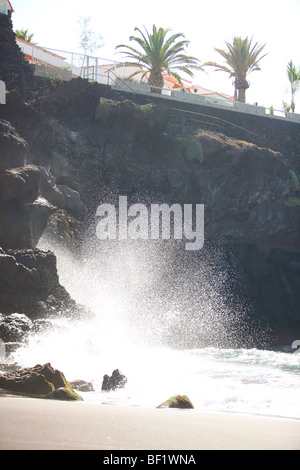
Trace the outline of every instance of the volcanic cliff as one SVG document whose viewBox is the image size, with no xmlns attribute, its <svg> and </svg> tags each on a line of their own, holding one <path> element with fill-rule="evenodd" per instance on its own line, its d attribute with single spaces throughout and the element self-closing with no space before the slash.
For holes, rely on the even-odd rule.
<svg viewBox="0 0 300 470">
<path fill-rule="evenodd" d="M 265 147 L 201 128 L 189 137 L 179 138 L 168 133 L 168 123 L 171 118 L 167 108 L 154 104 L 139 104 L 133 94 L 131 101 L 113 93 L 110 87 L 76 78 L 65 84 L 39 81 L 31 75 L 28 64 L 23 63 L 21 70 L 8 85 L 7 104 L 0 107 L 0 293 L 0 311 L 4 319 L 13 313 L 23 314 L 32 320 L 58 312 L 83 312 L 59 283 L 55 263 L 55 255 L 35 249 L 44 231 L 80 256 L 81 241 L 87 236 L 86 227 L 93 228 L 96 209 L 100 202 L 115 202 L 117 194 L 127 195 L 130 202 L 205 204 L 205 240 L 210 247 L 222 243 L 227 264 L 234 280 L 234 293 L 252 303 L 254 319 L 264 319 L 273 332 L 270 344 L 289 344 L 300 335 L 300 219 L 299 178 L 290 166 L 288 156 Z M 5 79 L 4 67 L 2 58 L 0 76 Z"/>
</svg>

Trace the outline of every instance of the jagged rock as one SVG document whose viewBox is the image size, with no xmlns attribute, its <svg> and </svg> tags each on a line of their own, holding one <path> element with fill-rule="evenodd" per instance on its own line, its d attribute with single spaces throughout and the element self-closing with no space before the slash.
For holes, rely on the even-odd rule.
<svg viewBox="0 0 300 470">
<path fill-rule="evenodd" d="M 38 191 L 40 176 L 40 170 L 36 167 L 32 165 L 24 165 L 26 161 L 26 157 L 27 143 L 18 135 L 13 127 L 7 121 L 0 121 L 0 245 L 5 248 L 11 248 L 15 249 L 26 248 L 35 248 L 47 224 L 48 218 L 54 209 L 46 200 L 38 196 Z"/>
<path fill-rule="evenodd" d="M 67 380 L 62 372 L 53 368 L 50 363 L 42 365 L 37 365 L 32 368 L 19 369 L 10 371 L 0 375 L 0 388 L 1 388 L 10 392 L 36 397 L 37 396 L 42 398 L 64 400 L 71 401 L 83 399 L 75 391 Z"/>
<path fill-rule="evenodd" d="M 127 377 L 120 373 L 121 372 L 117 369 L 115 370 L 114 370 L 111 376 L 109 376 L 105 374 L 103 378 L 102 389 L 102 391 L 113 391 L 120 388 L 124 388 L 127 382 Z"/>
<path fill-rule="evenodd" d="M 38 197 L 40 174 L 40 170 L 35 166 L 31 165 L 27 165 L 22 167 L 9 169 L 0 174 L 0 186 L 1 190 L 0 201 L 5 202 L 12 200 L 29 203 L 33 203 Z"/>
<path fill-rule="evenodd" d="M 4 120 L 0 120 L 0 172 L 12 168 L 20 167 L 24 165 L 26 160 L 26 154 L 28 147 L 27 142 L 22 138 L 18 134 L 13 126 L 8 122 Z"/>
<path fill-rule="evenodd" d="M 49 216 L 54 212 L 55 208 L 52 206 L 45 200 L 39 197 L 38 199 L 31 204 L 21 202 L 13 200 L 0 204 L 0 245 L 4 248 L 19 249 L 30 248 L 34 249 L 36 246 L 47 224 Z"/>
<path fill-rule="evenodd" d="M 157 408 L 172 408 L 189 409 L 193 409 L 194 407 L 192 403 L 189 398 L 185 395 L 181 396 L 182 395 L 177 395 L 173 396 L 169 399 L 158 406 Z"/>
<path fill-rule="evenodd" d="M 67 386 L 67 382 L 63 373 L 57 370 L 53 369 L 50 363 L 43 365 L 36 365 L 35 367 L 22 369 L 15 371 L 6 373 L 0 376 L 0 388 L 13 392 L 34 395 L 46 395 L 58 388 Z"/>
<path fill-rule="evenodd" d="M 42 196 L 46 199 L 52 204 L 60 209 L 63 209 L 73 215 L 79 217 L 83 215 L 85 206 L 81 200 L 78 192 L 72 189 L 65 185 L 61 184 L 57 184 L 55 178 L 44 168 L 40 168 L 41 174 L 41 179 L 39 189 Z"/>
<path fill-rule="evenodd" d="M 73 388 L 73 389 L 77 390 L 81 392 L 90 392 L 94 391 L 94 388 L 92 383 L 91 382 L 87 382 L 83 380 L 77 380 L 70 382 L 70 383 Z"/>
<path fill-rule="evenodd" d="M 80 250 L 81 235 L 82 229 L 82 222 L 77 219 L 62 209 L 58 209 L 50 216 L 47 225 L 46 229 L 44 231 L 44 235 L 46 239 L 54 242 L 54 244 L 57 243 L 64 247 L 74 254 Z"/>
<path fill-rule="evenodd" d="M 37 249 L 33 250 L 9 250 L 4 254 L 0 254 L 0 304 L 2 312 L 9 313 L 22 313 L 28 316 L 32 320 L 50 315 L 83 315 L 87 313 L 83 308 L 74 301 L 60 283 L 57 271 L 55 255 L 51 251 L 46 252 Z"/>
<path fill-rule="evenodd" d="M 27 333 L 31 330 L 33 323 L 26 315 L 17 313 L 12 313 L 14 314 L 6 315 L 0 314 L 0 337 L 5 343 L 12 342 L 17 342 L 24 339 Z"/>
</svg>

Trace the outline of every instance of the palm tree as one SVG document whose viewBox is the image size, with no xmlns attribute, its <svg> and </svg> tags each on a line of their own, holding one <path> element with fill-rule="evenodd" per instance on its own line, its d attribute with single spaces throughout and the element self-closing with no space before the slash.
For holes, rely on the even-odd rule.
<svg viewBox="0 0 300 470">
<path fill-rule="evenodd" d="M 246 96 L 246 89 L 248 89 L 250 85 L 247 79 L 247 75 L 254 71 L 260 71 L 261 69 L 259 63 L 266 54 L 262 56 L 261 55 L 265 45 L 259 45 L 256 42 L 252 47 L 252 39 L 238 37 L 234 37 L 232 44 L 225 42 L 227 50 L 215 48 L 215 51 L 219 53 L 225 60 L 225 64 L 224 65 L 213 62 L 207 62 L 202 65 L 216 67 L 216 71 L 224 71 L 229 73 L 230 77 L 233 77 L 233 83 L 235 87 L 235 100 L 242 102 L 245 102 Z"/>
<path fill-rule="evenodd" d="M 297 70 L 295 66 L 292 61 L 293 60 L 290 60 L 287 65 L 287 73 L 291 88 L 291 108 L 292 112 L 295 112 L 295 95 L 300 87 L 300 70 Z"/>
<path fill-rule="evenodd" d="M 28 33 L 28 29 L 26 30 L 22 29 L 20 30 L 16 30 L 16 36 L 28 42 L 32 42 L 32 37 L 33 39 L 34 34 L 30 34 Z"/>
<path fill-rule="evenodd" d="M 164 82 L 162 72 L 166 72 L 177 79 L 182 86 L 182 81 L 178 72 L 183 72 L 192 77 L 193 73 L 191 69 L 203 70 L 199 62 L 195 57 L 185 55 L 185 49 L 189 44 L 183 33 L 174 34 L 167 38 L 170 29 L 157 28 L 154 24 L 151 35 L 144 26 L 145 34 L 138 28 L 134 29 L 139 33 L 140 37 L 132 36 L 129 39 L 139 45 L 141 50 L 138 50 L 133 47 L 121 44 L 115 47 L 124 49 L 120 53 L 125 53 L 128 58 L 133 59 L 132 63 L 127 61 L 127 65 L 134 65 L 140 69 L 131 74 L 129 78 L 141 73 L 141 82 L 148 73 L 148 81 L 149 85 L 156 88 L 150 88 L 151 91 L 161 93 L 157 88 L 163 88 Z"/>
</svg>

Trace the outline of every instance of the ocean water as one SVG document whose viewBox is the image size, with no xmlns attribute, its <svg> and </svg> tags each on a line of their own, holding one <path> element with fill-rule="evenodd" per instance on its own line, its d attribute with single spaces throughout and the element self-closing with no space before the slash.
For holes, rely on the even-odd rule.
<svg viewBox="0 0 300 470">
<path fill-rule="evenodd" d="M 204 254 L 198 259 L 184 253 L 180 257 L 174 246 L 156 244 L 152 246 L 137 243 L 94 246 L 87 244 L 83 250 L 82 258 L 78 259 L 62 248 L 42 238 L 39 248 L 53 250 L 57 255 L 60 280 L 75 300 L 89 308 L 92 314 L 84 319 L 66 318 L 62 315 L 54 315 L 46 329 L 30 336 L 28 342 L 16 351 L 15 360 L 24 367 L 50 362 L 53 367 L 62 371 L 69 381 L 80 379 L 92 382 L 95 391 L 83 393 L 84 402 L 145 407 L 156 407 L 174 394 L 187 394 L 196 410 L 247 413 L 251 414 L 300 418 L 299 386 L 300 382 L 300 353 L 291 353 L 290 344 L 278 351 L 263 348 L 264 338 L 268 338 L 268 331 L 258 326 L 249 329 L 249 306 L 234 298 L 228 285 L 232 286 L 232 279 L 220 259 L 221 248 Z M 128 378 L 125 388 L 110 392 L 102 392 L 101 387 L 104 374 L 111 374 L 117 368 Z M 263 347 L 253 347 L 259 338 Z"/>
</svg>

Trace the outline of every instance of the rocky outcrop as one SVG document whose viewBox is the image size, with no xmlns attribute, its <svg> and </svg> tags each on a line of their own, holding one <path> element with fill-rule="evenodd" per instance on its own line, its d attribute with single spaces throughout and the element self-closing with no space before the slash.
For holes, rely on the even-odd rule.
<svg viewBox="0 0 300 470">
<path fill-rule="evenodd" d="M 73 389 L 77 390 L 80 392 L 91 392 L 95 391 L 92 383 L 84 381 L 84 380 L 79 379 L 71 382 L 70 383 Z"/>
<path fill-rule="evenodd" d="M 22 342 L 27 335 L 32 329 L 34 323 L 27 316 L 23 314 L 14 313 L 5 315 L 0 313 L 0 337 L 3 342 L 11 344 L 13 343 Z"/>
<path fill-rule="evenodd" d="M 54 207 L 46 200 L 40 196 L 39 190 L 40 176 L 40 170 L 35 166 L 26 164 L 27 143 L 21 138 L 13 127 L 7 121 L 0 121 L 0 180 L 0 246 L 6 249 L 10 248 L 12 249 L 35 248 L 47 224 L 49 215 L 54 211 Z"/>
<path fill-rule="evenodd" d="M 26 161 L 26 154 L 28 149 L 27 142 L 18 135 L 16 131 L 10 123 L 4 120 L 0 121 L 0 133 L 1 137 L 0 144 L 0 172 L 10 168 L 20 167 L 24 165 Z"/>
<path fill-rule="evenodd" d="M 1 47 L 0 64 L 0 79 L 5 82 L 8 90 L 18 90 L 24 94 L 27 95 L 28 84 L 32 81 L 33 74 L 26 59 L 16 42 L 16 37 L 13 28 L 11 17 L 8 15 L 0 14 L 0 43 Z"/>
<path fill-rule="evenodd" d="M 60 284 L 56 266 L 56 257 L 51 251 L 46 252 L 36 249 L 34 250 L 9 250 L 0 252 L 0 303 L 2 313 L 9 314 L 17 312 L 24 314 L 32 320 L 33 319 L 54 315 L 76 316 L 84 313 L 84 309 L 75 303 L 65 289 Z"/>
<path fill-rule="evenodd" d="M 75 218 L 73 225 L 78 224 L 85 212 L 85 207 L 78 192 L 64 184 L 57 184 L 55 178 L 43 167 L 39 167 L 27 163 L 27 144 L 7 121 L 0 121 L 0 243 L 1 247 L 14 249 L 35 248 L 48 223 L 49 219 L 53 214 L 52 225 L 57 211 L 63 211 L 65 221 L 69 221 L 68 216 Z M 60 212 L 58 219 L 62 220 L 62 212 Z"/>
<path fill-rule="evenodd" d="M 127 382 L 127 380 L 126 376 L 121 373 L 117 368 L 116 370 L 114 370 L 111 376 L 105 374 L 103 378 L 102 389 L 102 391 L 112 391 L 116 390 L 120 388 L 124 388 Z"/>
<path fill-rule="evenodd" d="M 288 164 L 280 153 L 226 137 L 220 134 L 199 131 L 194 139 L 202 149 L 203 157 L 203 162 L 194 166 L 195 193 L 198 192 L 198 198 L 205 204 L 206 222 L 206 232 L 208 237 L 221 236 L 235 240 L 272 244 L 279 244 L 297 248 L 300 232 L 297 226 L 291 231 L 291 220 L 292 212 L 286 203 L 291 193 L 291 181 Z"/>
<path fill-rule="evenodd" d="M 32 368 L 18 369 L 18 370 L 0 375 L 0 388 L 10 392 L 21 394 L 23 395 L 44 398 L 64 400 L 80 400 L 82 399 L 73 389 L 62 372 L 53 368 L 50 363 L 42 365 L 37 365 Z"/>
</svg>

